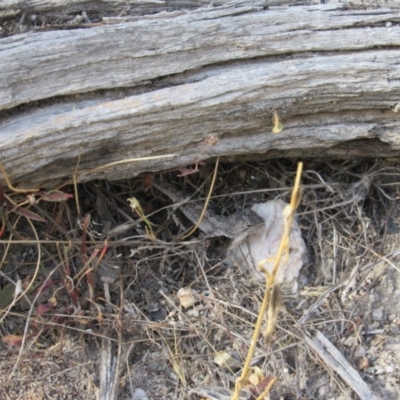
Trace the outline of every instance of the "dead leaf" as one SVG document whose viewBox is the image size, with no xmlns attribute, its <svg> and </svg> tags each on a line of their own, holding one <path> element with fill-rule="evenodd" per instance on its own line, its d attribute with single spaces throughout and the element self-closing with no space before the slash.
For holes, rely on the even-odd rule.
<svg viewBox="0 0 400 400">
<path fill-rule="evenodd" d="M 47 223 L 47 221 L 39 215 L 33 212 L 20 207 L 18 207 L 11 210 L 11 211 L 19 215 L 26 217 L 26 218 L 40 222 Z"/>
<path fill-rule="evenodd" d="M 50 202 L 59 202 L 66 201 L 74 197 L 72 196 L 74 195 L 58 191 L 53 191 L 51 192 L 39 192 L 40 198 L 42 200 Z"/>
</svg>

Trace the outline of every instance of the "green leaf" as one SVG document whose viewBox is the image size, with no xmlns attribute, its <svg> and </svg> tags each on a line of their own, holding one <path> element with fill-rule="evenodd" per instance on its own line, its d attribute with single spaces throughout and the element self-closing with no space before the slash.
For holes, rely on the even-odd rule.
<svg viewBox="0 0 400 400">
<path fill-rule="evenodd" d="M 14 296 L 15 290 L 15 286 L 12 284 L 8 284 L 1 290 L 0 291 L 0 310 L 4 310 L 5 309 L 12 303 Z"/>
</svg>

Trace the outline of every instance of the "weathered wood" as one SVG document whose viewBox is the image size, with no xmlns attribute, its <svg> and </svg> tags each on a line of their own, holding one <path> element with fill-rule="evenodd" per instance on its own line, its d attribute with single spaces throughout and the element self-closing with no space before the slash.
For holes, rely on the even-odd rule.
<svg viewBox="0 0 400 400">
<path fill-rule="evenodd" d="M 173 158 L 136 162 L 81 176 L 81 180 L 100 178 L 116 179 L 137 174 L 143 171 L 171 168 L 219 156 L 232 160 L 238 157 L 251 158 L 321 156 L 396 156 L 400 154 L 399 126 L 400 90 L 400 16 L 390 10 L 344 10 L 340 4 L 252 11 L 247 7 L 206 9 L 178 15 L 86 29 L 17 35 L 0 40 L 0 104 L 3 109 L 1 120 L 0 152 L 2 160 L 14 181 L 26 185 L 48 184 L 70 177 L 81 154 L 80 170 L 84 172 L 103 164 L 128 158 L 173 154 Z M 281 134 L 271 134 L 273 111 L 279 112 L 285 128 Z M 22 104 L 27 106 L 15 112 L 15 107 Z M 55 96 L 60 97 L 56 104 L 51 104 Z M 34 99 L 36 107 L 28 106 Z"/>
<path fill-rule="evenodd" d="M 137 19 L 144 16 L 180 10 L 191 10 L 203 7 L 218 7 L 229 3 L 231 8 L 235 6 L 258 7 L 267 7 L 281 5 L 299 4 L 299 0 L 188 0 L 131 0 L 128 2 L 125 0 L 3 0 L 0 3 L 0 20 L 16 14 L 24 14 L 41 13 L 56 14 L 59 20 L 68 20 L 68 16 L 84 12 L 95 19 L 95 20 L 104 16 L 117 16 L 122 17 L 129 16 L 133 16 Z M 301 4 L 312 4 L 319 3 L 319 0 L 303 0 Z"/>
<path fill-rule="evenodd" d="M 360 400 L 378 400 L 378 397 L 374 394 L 363 380 L 360 375 L 352 366 L 341 353 L 330 341 L 323 333 L 317 330 L 313 336 L 307 333 L 303 335 L 303 339 L 307 344 L 318 356 L 330 370 L 339 375 L 358 396 Z"/>
<path fill-rule="evenodd" d="M 400 46 L 400 25 L 385 27 L 386 22 L 400 22 L 400 15 L 389 10 L 351 11 L 320 7 L 296 7 L 252 13 L 247 13 L 247 8 L 205 10 L 155 21 L 142 21 L 82 30 L 44 32 L 39 34 L 27 34 L 14 36 L 0 41 L 0 109 L 6 109 L 31 101 L 104 89 L 111 89 L 149 84 L 153 80 L 211 65 L 239 60 L 252 60 L 256 57 L 286 56 L 296 54 L 302 55 L 306 52 L 357 51 L 378 47 Z M 190 78 L 182 77 L 181 83 L 190 82 Z M 314 63 L 318 62 L 314 55 Z M 270 59 L 271 66 L 274 60 Z"/>
<path fill-rule="evenodd" d="M 125 15 L 130 15 L 145 14 L 153 12 L 171 11 L 177 9 L 195 9 L 210 6 L 217 7 L 228 3 L 232 6 L 237 5 L 248 5 L 273 6 L 283 4 L 299 4 L 299 0 L 183 0 L 128 0 L 130 1 L 122 0 L 3 0 L 0 4 L 0 11 L 19 10 L 23 12 L 36 11 L 56 11 L 63 10 L 69 13 L 73 12 L 88 11 L 98 11 L 111 13 L 115 12 L 119 12 Z M 319 0 L 303 0 L 301 4 L 319 3 Z"/>
<path fill-rule="evenodd" d="M 99 370 L 100 386 L 99 390 L 100 394 L 99 398 L 105 400 L 112 400 L 117 399 L 119 370 L 120 346 L 118 350 L 118 356 L 115 355 L 115 343 L 113 339 L 109 337 L 111 331 L 110 329 L 106 329 L 101 340 L 101 353 Z"/>
<path fill-rule="evenodd" d="M 327 0 L 323 1 L 319 0 L 183 0 L 131 0 L 128 2 L 125 0 L 3 0 L 0 4 L 0 19 L 3 12 L 14 10 L 18 10 L 22 12 L 27 12 L 34 11 L 39 12 L 63 10 L 69 13 L 84 11 L 98 11 L 111 13 L 116 12 L 122 12 L 123 15 L 141 15 L 153 12 L 171 11 L 177 9 L 195 9 L 210 6 L 216 7 L 227 4 L 235 6 L 241 5 L 242 6 L 251 4 L 266 7 L 281 5 L 306 5 L 326 3 L 342 3 L 354 7 L 384 7 L 397 8 L 400 6 L 398 0 Z"/>
</svg>

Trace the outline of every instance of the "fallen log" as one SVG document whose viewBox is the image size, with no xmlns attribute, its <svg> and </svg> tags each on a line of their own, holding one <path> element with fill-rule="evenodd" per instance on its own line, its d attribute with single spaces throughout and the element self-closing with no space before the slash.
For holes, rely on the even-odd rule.
<svg viewBox="0 0 400 400">
<path fill-rule="evenodd" d="M 118 18 L 107 24 L 105 20 L 82 29 L 40 31 L 14 35 L 0 39 L 0 159 L 15 184 L 50 186 L 70 178 L 80 158 L 78 177 L 81 181 L 100 178 L 115 179 L 136 175 L 144 171 L 154 171 L 186 165 L 217 157 L 231 161 L 286 157 L 397 157 L 400 153 L 399 122 L 400 100 L 400 15 L 389 9 L 353 9 L 343 4 L 314 5 L 266 8 L 257 2 L 243 6 L 236 3 L 187 11 L 164 12 L 118 23 Z M 123 160 L 166 155 L 172 156 L 120 164 L 92 171 L 102 165 Z M 281 133 L 272 133 L 274 113 L 285 126 Z"/>
</svg>

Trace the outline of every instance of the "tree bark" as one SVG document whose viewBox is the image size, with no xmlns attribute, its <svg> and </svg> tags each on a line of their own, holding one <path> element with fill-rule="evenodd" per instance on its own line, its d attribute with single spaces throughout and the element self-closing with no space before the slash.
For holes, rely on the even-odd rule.
<svg viewBox="0 0 400 400">
<path fill-rule="evenodd" d="M 181 9 L 136 17 L 130 15 L 106 17 L 95 23 L 86 23 L 86 29 L 52 30 L 54 26 L 42 26 L 35 32 L 14 35 L 0 39 L 0 146 L 1 160 L 15 184 L 50 186 L 71 177 L 80 157 L 78 177 L 81 181 L 100 178 L 115 179 L 190 164 L 217 157 L 232 161 L 280 157 L 394 157 L 400 155 L 399 117 L 400 107 L 400 15 L 389 9 L 369 9 L 336 4 L 265 8 L 266 1 L 251 3 L 235 2 L 230 6 L 222 4 L 190 11 Z M 123 160 L 163 155 L 171 157 L 125 163 L 91 172 L 96 167 Z M 272 133 L 274 112 L 278 114 L 284 128 L 281 133 Z"/>
</svg>

